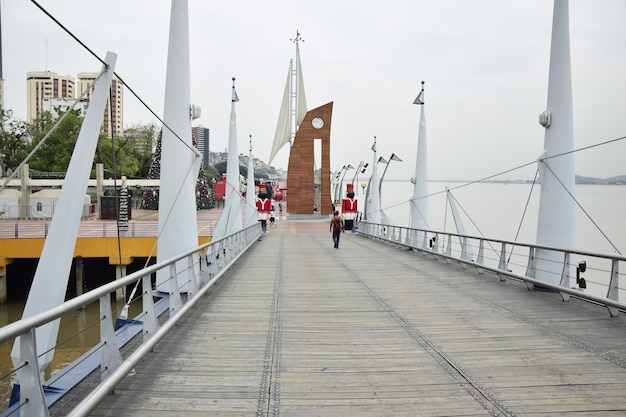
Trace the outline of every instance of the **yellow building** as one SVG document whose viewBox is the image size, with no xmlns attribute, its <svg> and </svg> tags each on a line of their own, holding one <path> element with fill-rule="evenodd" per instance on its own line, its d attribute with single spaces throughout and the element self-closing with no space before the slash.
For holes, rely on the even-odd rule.
<svg viewBox="0 0 626 417">
<path fill-rule="evenodd" d="M 49 71 L 43 72 L 31 72 L 27 73 L 27 122 L 32 123 L 35 119 L 39 118 L 43 111 L 45 99 L 60 98 L 74 99 L 75 95 L 75 78 L 69 75 L 62 76 Z"/>
</svg>

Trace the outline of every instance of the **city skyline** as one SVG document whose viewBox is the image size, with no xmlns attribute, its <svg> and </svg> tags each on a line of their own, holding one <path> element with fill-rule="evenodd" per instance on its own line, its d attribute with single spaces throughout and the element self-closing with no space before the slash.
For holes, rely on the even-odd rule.
<svg viewBox="0 0 626 417">
<path fill-rule="evenodd" d="M 362 161 L 372 163 L 371 146 L 376 135 L 380 157 L 396 153 L 403 161 L 390 165 L 388 178 L 408 179 L 414 170 L 420 107 L 412 105 L 424 79 L 426 122 L 429 146 L 429 177 L 433 179 L 456 178 L 471 180 L 483 178 L 535 161 L 542 153 L 544 132 L 537 119 L 546 106 L 552 9 L 551 1 L 529 0 L 522 3 L 487 0 L 472 2 L 449 0 L 439 2 L 393 0 L 381 8 L 369 3 L 341 4 L 327 0 L 294 3 L 280 0 L 268 6 L 247 0 L 218 6 L 190 0 L 190 30 L 192 103 L 203 108 L 198 124 L 211 128 L 211 148 L 223 150 L 227 145 L 231 79 L 236 76 L 239 149 L 246 149 L 251 134 L 255 156 L 268 161 L 289 62 L 296 57 L 293 39 L 298 29 L 304 40 L 300 47 L 305 88 L 309 109 L 334 101 L 333 125 L 331 132 L 331 170 Z M 593 145 L 624 137 L 623 115 L 626 111 L 626 55 L 622 46 L 626 40 L 626 28 L 619 19 L 626 14 L 626 2 L 615 0 L 590 3 L 580 0 L 569 0 L 575 147 L 591 149 L 576 155 L 576 172 L 584 176 L 607 177 L 622 174 L 621 156 L 626 150 L 624 140 L 593 149 Z M 41 4 L 101 57 L 107 49 L 119 54 L 116 72 L 134 89 L 158 116 L 162 114 L 170 4 L 155 4 L 146 0 L 89 4 L 76 0 Z M 29 2 L 3 2 L 2 19 L 5 89 L 5 105 L 22 118 L 25 112 L 23 78 L 28 70 L 45 67 L 62 74 L 102 66 Z M 125 95 L 125 124 L 156 122 L 156 118 L 133 97 Z M 533 178 L 537 164 L 506 175 L 510 178 Z M 287 167 L 288 148 L 284 147 L 273 162 L 276 167 Z"/>
</svg>

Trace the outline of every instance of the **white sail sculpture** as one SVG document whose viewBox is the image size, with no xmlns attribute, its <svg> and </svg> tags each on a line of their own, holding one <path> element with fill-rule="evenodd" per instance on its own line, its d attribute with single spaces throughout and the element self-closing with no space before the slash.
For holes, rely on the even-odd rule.
<svg viewBox="0 0 626 417">
<path fill-rule="evenodd" d="M 237 128 L 235 107 L 235 103 L 239 100 L 235 88 L 235 78 L 233 78 L 229 134 L 226 185 L 224 208 L 218 220 L 212 239 L 218 239 L 236 232 L 242 230 L 242 208 L 244 201 L 240 189 L 240 176 L 237 141 Z"/>
<path fill-rule="evenodd" d="M 428 194 L 428 163 L 427 144 L 424 97 L 424 81 L 422 81 L 422 87 L 420 93 L 413 103 L 421 106 L 418 137 L 413 194 L 410 204 L 410 228 L 417 229 L 428 229 L 428 219 L 429 203 L 426 197 Z M 412 239 L 412 244 L 416 246 L 425 246 L 427 235 L 424 231 L 419 231 L 410 235 Z"/>
<path fill-rule="evenodd" d="M 371 149 L 373 152 L 372 174 L 370 179 L 369 194 L 369 201 L 367 201 L 366 212 L 366 220 L 371 223 L 380 224 L 382 219 L 381 212 L 381 208 L 379 188 L 378 163 L 376 143 L 376 137 L 374 137 L 374 143 Z"/>
<path fill-rule="evenodd" d="M 158 260 L 163 261 L 198 246 L 198 236 L 195 187 L 202 157 L 192 143 L 190 84 L 188 11 L 188 0 L 172 0 L 165 91 L 161 160 L 161 168 L 159 198 L 158 235 Z M 157 273 L 157 291 L 170 292 L 170 275 L 168 270 L 162 270 Z M 180 274 L 177 283 L 180 292 L 187 292 L 186 286 L 188 274 Z M 176 271 L 184 271 L 187 267 L 187 261 L 183 260 L 176 263 Z M 195 258 L 193 268 L 200 268 Z"/>
<path fill-rule="evenodd" d="M 24 309 L 22 317 L 27 318 L 55 307 L 64 302 L 80 221 L 82 216 L 83 204 L 95 153 L 102 121 L 117 57 L 115 53 L 107 52 L 105 59 L 105 65 L 100 76 L 95 84 L 94 91 L 76 142 L 47 236 Z M 38 367 L 40 371 L 44 370 L 53 359 L 60 321 L 57 319 L 36 329 L 36 346 L 38 352 L 45 352 L 39 359 Z M 16 338 L 11 355 L 19 380 L 24 379 L 21 370 L 23 364 L 21 338 Z M 35 393 L 22 391 L 22 398 L 37 398 L 39 393 L 43 397 L 43 392 Z"/>
<path fill-rule="evenodd" d="M 566 248 L 575 246 L 575 203 L 573 198 L 575 185 L 573 121 L 568 6 L 568 0 L 555 0 L 553 20 L 547 105 L 547 110 L 540 115 L 540 123 L 545 127 L 544 152 L 538 160 L 541 184 L 536 243 L 540 245 Z M 570 286 L 567 277 L 574 274 L 563 274 L 563 254 L 539 248 L 536 252 L 534 273 L 536 278 L 545 282 Z"/>
<path fill-rule="evenodd" d="M 249 151 L 248 166 L 247 181 L 246 194 L 246 205 L 245 209 L 246 215 L 246 227 L 248 227 L 258 223 L 258 212 L 256 206 L 256 194 L 255 185 L 254 166 L 252 152 L 252 140 L 250 135 Z"/>
<path fill-rule="evenodd" d="M 271 164 L 274 158 L 286 143 L 292 144 L 295 135 L 307 112 L 307 107 L 299 50 L 299 42 L 302 40 L 298 31 L 296 37 L 290 40 L 296 44 L 296 63 L 294 68 L 292 59 L 290 62 L 285 88 L 276 128 L 275 135 L 268 163 Z"/>
</svg>

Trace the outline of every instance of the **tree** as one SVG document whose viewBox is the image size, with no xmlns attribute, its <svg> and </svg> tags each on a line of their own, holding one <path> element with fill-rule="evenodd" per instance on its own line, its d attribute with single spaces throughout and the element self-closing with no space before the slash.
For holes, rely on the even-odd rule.
<svg viewBox="0 0 626 417">
<path fill-rule="evenodd" d="M 74 109 L 67 116 L 51 134 L 46 141 L 38 151 L 31 159 L 29 163 L 31 168 L 38 171 L 57 172 L 66 172 L 74 148 L 79 134 L 83 119 L 80 115 L 80 110 Z M 44 112 L 39 118 L 35 120 L 32 126 L 32 144 L 34 148 L 46 135 L 52 128 L 59 118 L 54 119 L 50 112 Z"/>
<path fill-rule="evenodd" d="M 26 122 L 13 118 L 13 114 L 12 110 L 7 110 L 0 108 L 0 169 L 4 174 L 9 168 L 13 170 L 22 162 L 29 152 L 30 143 L 30 130 L 29 126 Z"/>
<path fill-rule="evenodd" d="M 122 174 L 128 177 L 136 176 L 139 173 L 140 167 L 135 143 L 129 138 L 108 138 L 101 136 L 98 142 L 95 157 L 95 162 L 103 164 L 108 177 L 112 177 L 121 178 Z"/>
</svg>

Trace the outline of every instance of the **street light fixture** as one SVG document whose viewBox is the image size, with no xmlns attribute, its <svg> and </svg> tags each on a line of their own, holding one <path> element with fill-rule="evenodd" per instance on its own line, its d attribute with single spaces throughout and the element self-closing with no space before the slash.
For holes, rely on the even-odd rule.
<svg viewBox="0 0 626 417">
<path fill-rule="evenodd" d="M 363 174 L 366 170 L 369 165 L 369 164 L 363 161 L 361 161 L 353 177 L 352 182 L 354 185 L 357 181 L 358 183 L 358 176 L 359 172 Z M 357 188 L 357 195 L 358 193 L 358 186 Z"/>
<path fill-rule="evenodd" d="M 384 177 L 391 161 L 397 161 L 402 162 L 402 160 L 394 153 L 392 153 L 390 157 L 389 161 L 388 161 L 383 158 L 379 158 L 379 162 L 384 162 L 386 165 L 382 175 L 381 176 L 379 184 L 379 195 L 382 195 L 382 185 Z M 381 200 L 382 202 L 382 198 L 381 196 Z"/>
<path fill-rule="evenodd" d="M 345 177 L 345 175 L 349 169 L 354 169 L 354 167 L 350 164 L 346 165 L 348 166 L 344 166 L 345 170 L 344 171 L 340 182 L 339 191 L 339 197 L 336 199 L 339 201 L 341 197 L 341 193 L 343 188 L 343 181 Z"/>
</svg>

